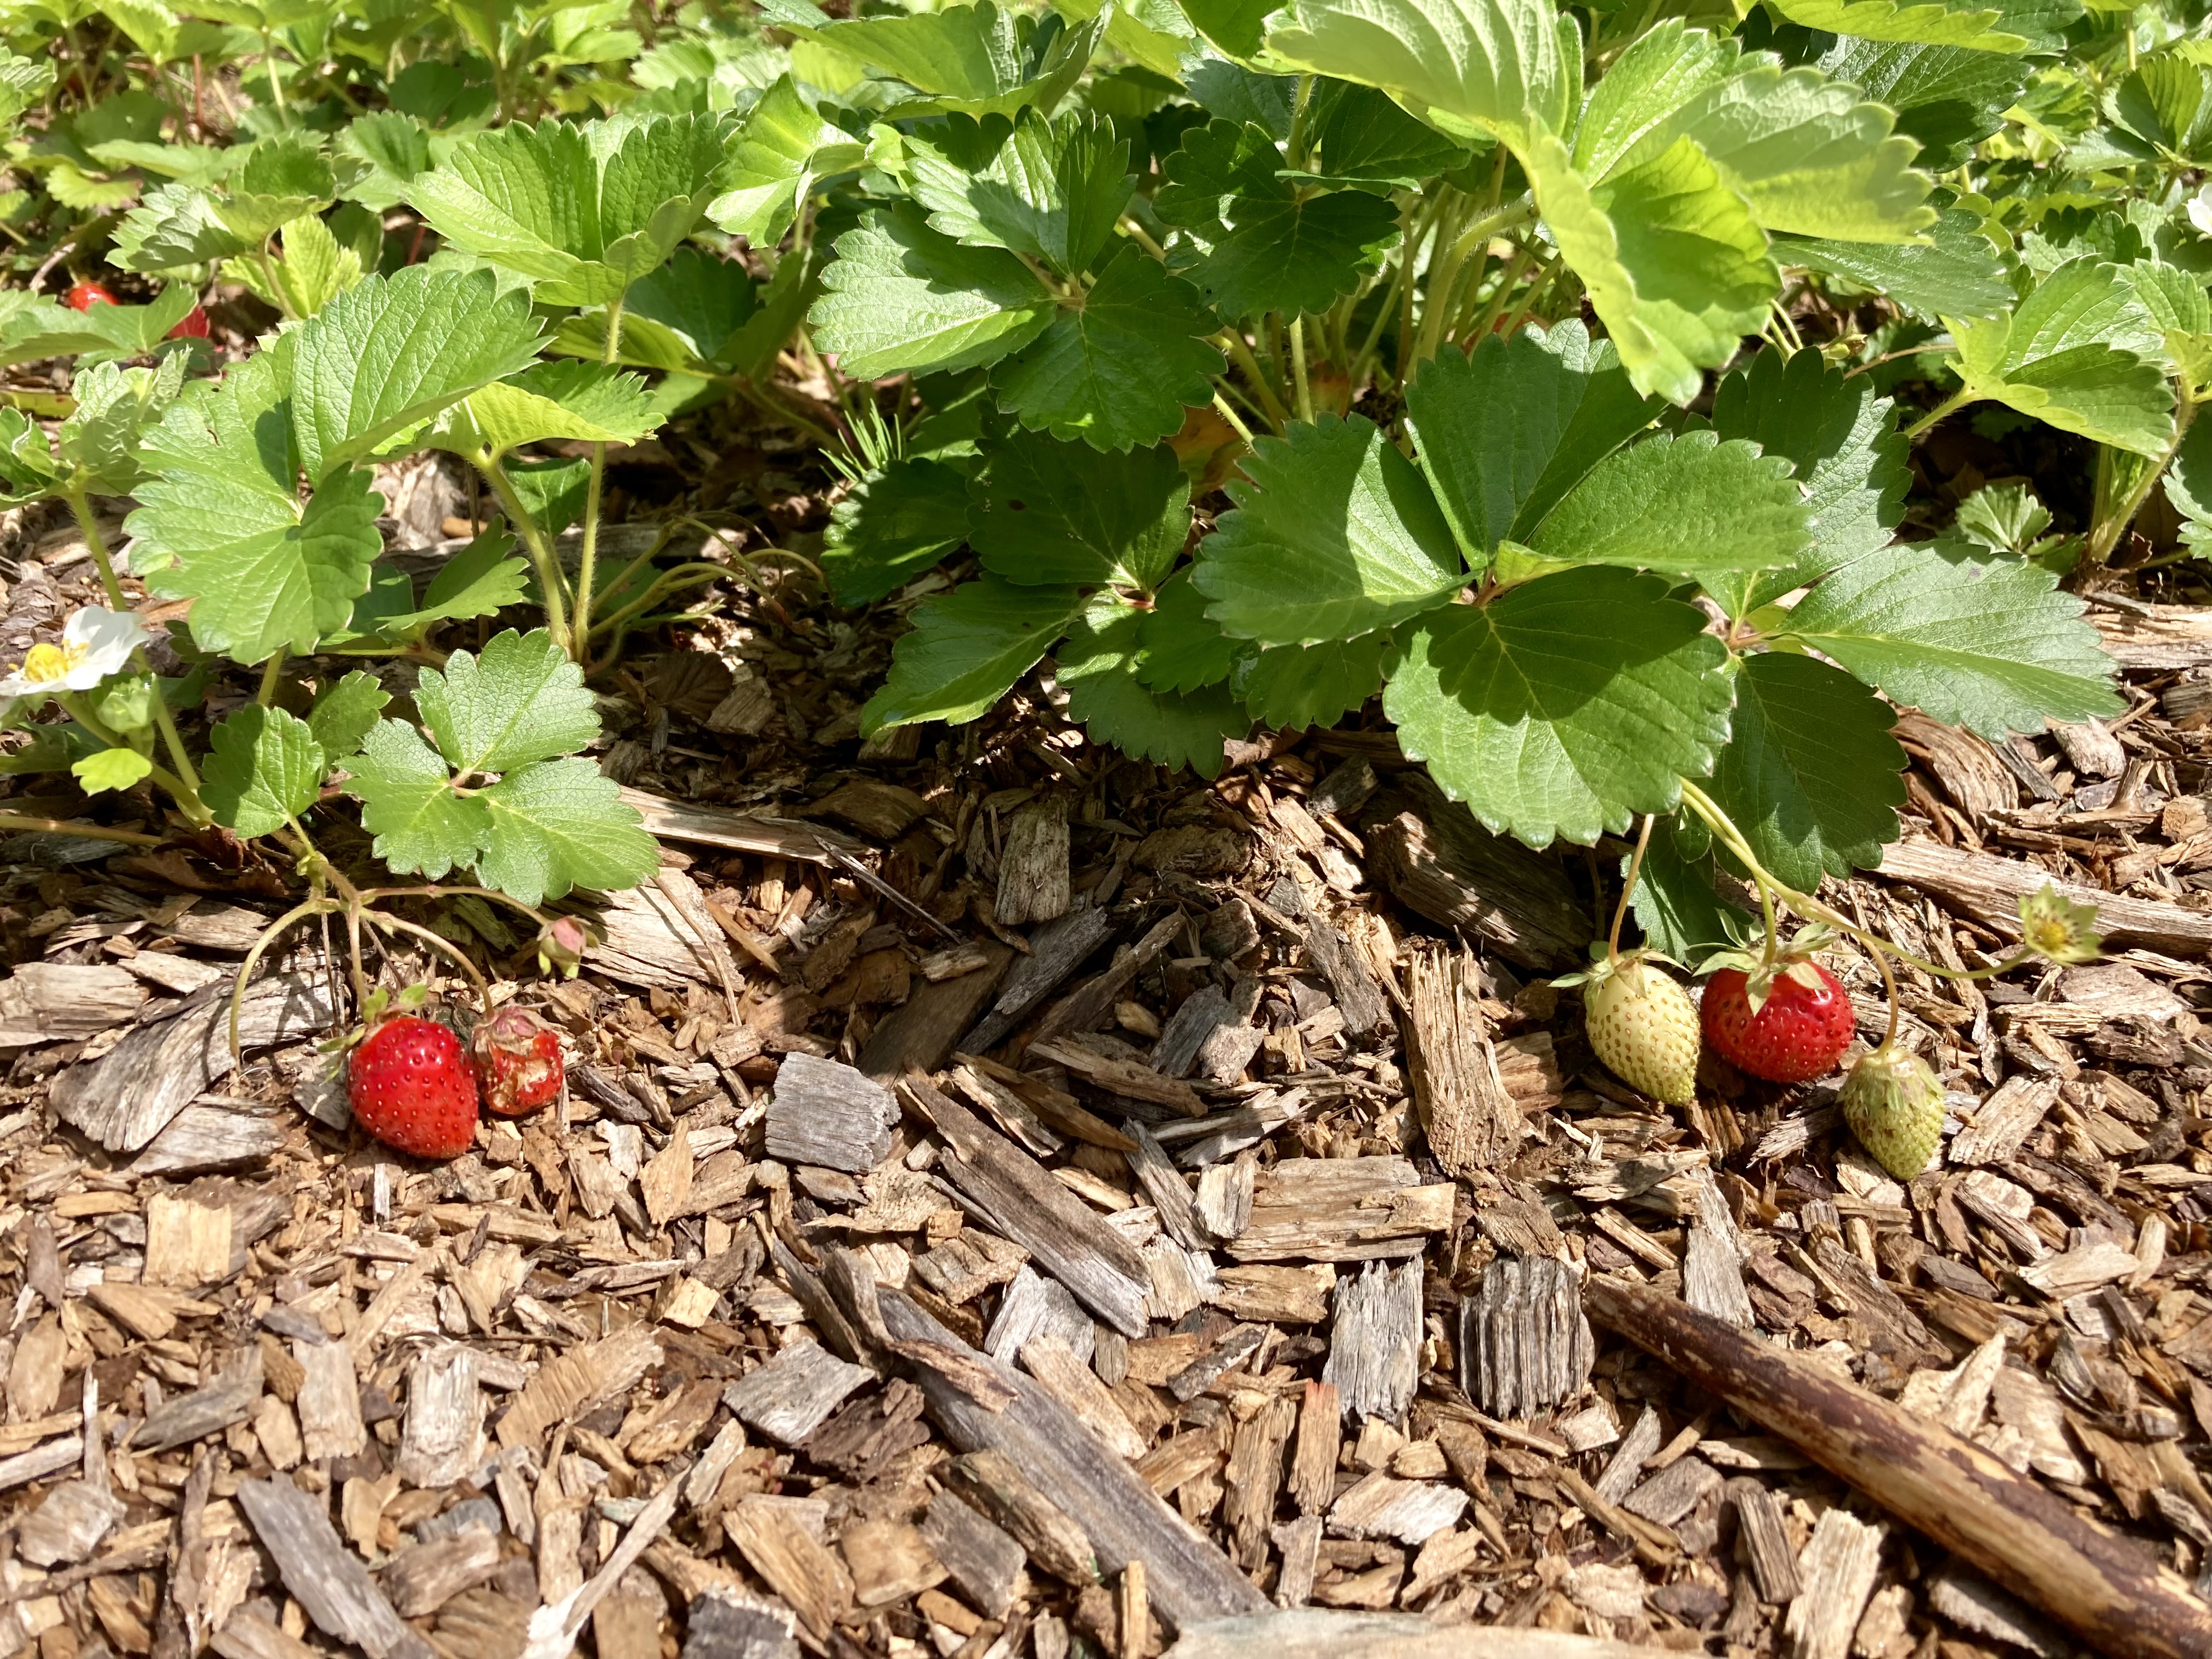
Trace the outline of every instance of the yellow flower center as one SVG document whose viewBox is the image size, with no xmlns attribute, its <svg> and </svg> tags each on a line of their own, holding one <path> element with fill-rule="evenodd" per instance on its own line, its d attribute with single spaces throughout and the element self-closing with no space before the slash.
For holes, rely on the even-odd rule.
<svg viewBox="0 0 2212 1659">
<path fill-rule="evenodd" d="M 65 642 L 59 644 L 41 642 L 32 647 L 26 657 L 21 672 L 23 678 L 35 683 L 48 684 L 62 681 L 91 654 L 90 646 L 81 643 Z"/>
</svg>

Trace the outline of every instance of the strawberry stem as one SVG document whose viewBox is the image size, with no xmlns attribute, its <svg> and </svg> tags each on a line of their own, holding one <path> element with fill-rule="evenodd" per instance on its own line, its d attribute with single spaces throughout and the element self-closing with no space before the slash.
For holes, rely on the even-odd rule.
<svg viewBox="0 0 2212 1659">
<path fill-rule="evenodd" d="M 1646 813 L 1627 868 L 1623 889 L 1613 911 L 1607 942 L 1607 961 L 1609 965 L 1617 965 L 1619 961 L 1619 942 L 1624 921 L 1640 875 L 1640 868 L 1648 850 L 1655 821 L 1654 815 Z"/>
</svg>

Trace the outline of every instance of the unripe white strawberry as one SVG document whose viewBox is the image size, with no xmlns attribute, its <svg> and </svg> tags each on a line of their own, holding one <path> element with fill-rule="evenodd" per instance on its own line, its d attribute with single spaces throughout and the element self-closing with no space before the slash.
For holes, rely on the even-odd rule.
<svg viewBox="0 0 2212 1659">
<path fill-rule="evenodd" d="M 1846 1124 L 1865 1148 L 1888 1173 L 1900 1181 L 1911 1181 L 1926 1168 L 1937 1146 L 1945 1114 L 1942 1086 L 1930 1067 L 1918 1056 L 1885 1046 L 1863 1056 L 1850 1070 L 1838 1097 Z"/>
<path fill-rule="evenodd" d="M 1584 987 L 1587 1030 L 1596 1056 L 1620 1078 L 1644 1094 L 1668 1104 L 1686 1105 L 1692 1100 L 1700 1042 L 1698 1010 L 1682 985 L 1641 957 L 1632 952 L 1592 969 Z"/>
</svg>

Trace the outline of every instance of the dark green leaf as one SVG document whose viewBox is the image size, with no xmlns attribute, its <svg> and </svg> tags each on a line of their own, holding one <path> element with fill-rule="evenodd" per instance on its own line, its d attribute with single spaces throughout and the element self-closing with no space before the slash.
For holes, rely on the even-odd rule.
<svg viewBox="0 0 2212 1659">
<path fill-rule="evenodd" d="M 970 510 L 968 479 L 960 471 L 938 461 L 908 457 L 893 461 L 887 468 L 862 480 L 836 506 L 824 541 L 823 568 L 839 604 L 856 606 L 883 598 L 927 570 L 968 538 Z"/>
<path fill-rule="evenodd" d="M 249 703 L 215 726 L 210 734 L 210 749 L 203 769 L 203 798 L 219 822 L 244 839 L 271 834 L 303 814 L 317 798 L 330 762 L 307 723 L 284 711 Z"/>
<path fill-rule="evenodd" d="M 1224 760 L 1224 741 L 1249 731 L 1249 719 L 1226 686 L 1212 685 L 1188 693 L 1159 690 L 1146 684 L 1136 672 L 1147 612 L 1109 599 L 1102 599 L 1078 617 L 1055 655 L 1058 680 L 1068 695 L 1068 714 L 1085 724 L 1093 742 L 1112 744 L 1125 751 L 1175 769 L 1187 765 L 1203 778 L 1217 776 Z"/>
<path fill-rule="evenodd" d="M 924 601 L 914 610 L 914 629 L 897 641 L 888 679 L 863 710 L 862 728 L 870 733 L 885 727 L 937 719 L 961 724 L 985 714 L 1053 647 L 1082 610 L 1082 595 L 1074 588 L 1020 587 L 988 576 Z"/>
<path fill-rule="evenodd" d="M 1022 584 L 1116 585 L 1148 592 L 1158 585 L 1182 551 L 1190 530 L 1189 483 L 1172 450 L 1164 446 L 1115 453 L 1023 432 L 988 447 L 971 541 L 983 568 Z"/>
</svg>

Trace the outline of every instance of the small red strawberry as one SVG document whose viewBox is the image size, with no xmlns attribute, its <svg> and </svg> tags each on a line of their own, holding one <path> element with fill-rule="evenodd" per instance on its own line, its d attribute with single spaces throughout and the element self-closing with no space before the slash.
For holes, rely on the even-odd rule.
<svg viewBox="0 0 2212 1659">
<path fill-rule="evenodd" d="M 211 327 L 208 313 L 203 307 L 195 305 L 188 313 L 168 331 L 167 337 L 173 339 L 192 337 L 205 339 L 210 337 Z"/>
<path fill-rule="evenodd" d="M 1825 1075 L 1836 1068 L 1854 1033 L 1855 1018 L 1848 994 L 1831 974 L 1809 959 L 1784 960 L 1747 971 L 1726 967 L 1713 974 L 1702 995 L 1703 1032 L 1716 1051 L 1746 1073 L 1775 1082 L 1798 1083 Z"/>
<path fill-rule="evenodd" d="M 477 1024 L 471 1043 L 471 1057 L 487 1109 L 499 1116 L 517 1117 L 543 1108 L 559 1097 L 563 1079 L 563 1062 L 558 1034 L 530 1010 L 508 1005 Z"/>
<path fill-rule="evenodd" d="M 349 1097 L 356 1120 L 369 1135 L 395 1150 L 428 1158 L 447 1159 L 466 1152 L 472 1144 L 477 1119 L 476 1087 L 457 1035 L 443 1023 L 404 1014 L 377 1024 L 352 1053 L 349 1073 Z"/>
<path fill-rule="evenodd" d="M 64 301 L 69 307 L 80 313 L 88 312 L 97 304 L 114 305 L 118 302 L 109 289 L 97 282 L 87 280 L 74 283 L 68 291 Z"/>
</svg>

